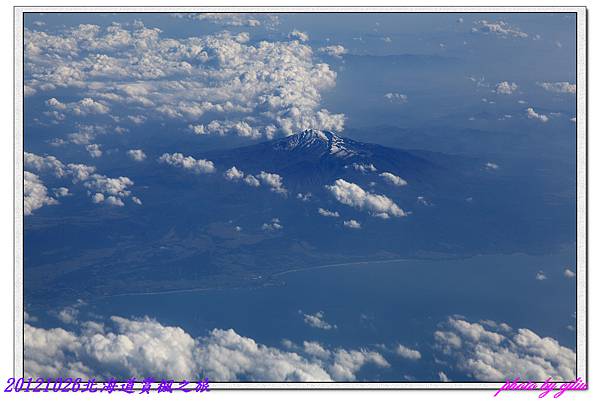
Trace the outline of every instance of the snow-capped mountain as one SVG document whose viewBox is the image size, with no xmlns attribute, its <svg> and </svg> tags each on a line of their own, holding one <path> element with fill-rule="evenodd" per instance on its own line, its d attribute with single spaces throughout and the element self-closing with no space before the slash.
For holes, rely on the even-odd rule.
<svg viewBox="0 0 600 401">
<path fill-rule="evenodd" d="M 363 181 L 376 177 L 378 173 L 388 172 L 402 177 L 410 182 L 419 183 L 433 182 L 447 163 L 447 156 L 429 152 L 402 150 L 369 143 L 361 142 L 346 138 L 332 132 L 308 129 L 290 136 L 230 150 L 209 153 L 203 156 L 213 161 L 224 169 L 233 166 L 249 171 L 267 171 L 279 173 L 288 181 L 300 183 L 309 182 L 317 184 L 330 182 L 335 179 L 343 177 Z"/>
<path fill-rule="evenodd" d="M 288 151 L 305 151 L 314 152 L 322 156 L 326 154 L 341 158 L 347 158 L 358 155 L 367 156 L 368 154 L 361 146 L 361 144 L 352 140 L 343 138 L 330 131 L 325 131 L 308 129 L 301 132 L 282 139 L 277 140 L 274 144 L 274 149 Z"/>
</svg>

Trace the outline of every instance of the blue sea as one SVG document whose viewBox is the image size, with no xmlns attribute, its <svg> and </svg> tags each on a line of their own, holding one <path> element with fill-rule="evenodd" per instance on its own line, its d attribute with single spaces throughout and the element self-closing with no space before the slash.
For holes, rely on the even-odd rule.
<svg viewBox="0 0 600 401">
<path fill-rule="evenodd" d="M 440 369 L 434 359 L 433 334 L 439 324 L 452 315 L 462 316 L 469 321 L 490 320 L 507 323 L 514 328 L 529 328 L 539 335 L 553 337 L 563 345 L 575 349 L 575 333 L 566 327 L 575 323 L 576 280 L 564 277 L 563 268 L 575 266 L 575 249 L 569 248 L 555 254 L 535 256 L 522 254 L 478 256 L 464 259 L 438 260 L 401 260 L 318 267 L 285 273 L 276 277 L 282 281 L 279 285 L 254 288 L 192 291 L 177 293 L 115 296 L 86 301 L 79 317 L 94 316 L 152 317 L 164 325 L 179 326 L 194 337 L 204 336 L 212 328 L 233 329 L 239 334 L 266 345 L 282 348 L 282 339 L 288 339 L 300 345 L 304 341 L 318 341 L 331 348 L 361 349 L 366 348 L 381 352 L 383 344 L 391 350 L 399 343 L 422 352 L 421 360 L 413 361 L 402 359 L 391 353 L 384 354 L 391 368 L 364 367 L 358 375 L 358 380 L 397 381 L 412 379 L 424 381 L 437 379 L 436 374 Z M 319 311 L 324 312 L 325 320 L 337 328 L 328 330 L 311 327 L 304 322 L 303 313 L 313 314 Z M 459 372 L 453 372 L 454 381 L 470 379 Z M 547 280 L 536 280 L 536 273 L 542 269 Z M 51 317 L 47 316 L 39 322 L 52 327 Z M 38 316 L 34 308 L 30 313 Z"/>
</svg>

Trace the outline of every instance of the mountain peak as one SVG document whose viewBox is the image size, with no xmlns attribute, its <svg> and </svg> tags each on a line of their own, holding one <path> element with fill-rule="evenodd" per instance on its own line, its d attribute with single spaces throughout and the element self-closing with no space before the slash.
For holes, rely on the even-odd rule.
<svg viewBox="0 0 600 401">
<path fill-rule="evenodd" d="M 356 150 L 350 149 L 351 142 L 337 135 L 330 131 L 325 131 L 313 129 L 307 129 L 278 141 L 277 148 L 284 150 L 299 150 L 317 152 L 321 155 L 328 153 L 337 157 L 347 157 L 357 154 Z"/>
</svg>

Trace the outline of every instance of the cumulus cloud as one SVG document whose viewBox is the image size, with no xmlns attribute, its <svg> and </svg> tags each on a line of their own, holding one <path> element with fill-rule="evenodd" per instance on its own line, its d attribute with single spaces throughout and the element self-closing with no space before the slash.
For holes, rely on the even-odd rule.
<svg viewBox="0 0 600 401">
<path fill-rule="evenodd" d="M 69 331 L 59 328 L 42 329 L 25 322 L 24 341 L 25 375 L 33 377 L 63 377 L 102 378 L 157 377 L 176 380 L 197 380 L 207 376 L 212 381 L 226 382 L 245 381 L 341 381 L 356 380 L 356 374 L 367 363 L 384 369 L 391 366 L 379 353 L 367 350 L 329 349 L 317 342 L 304 342 L 304 347 L 297 347 L 289 342 L 296 352 L 290 352 L 260 344 L 251 338 L 242 336 L 233 330 L 213 329 L 204 336 L 195 338 L 179 327 L 165 326 L 150 318 L 130 319 L 112 316 L 107 323 L 88 321 L 79 324 L 76 329 Z"/>
<path fill-rule="evenodd" d="M 496 21 L 496 22 L 484 20 L 479 20 L 474 23 L 474 27 L 472 28 L 472 32 L 477 33 L 487 34 L 491 34 L 499 36 L 505 38 L 509 37 L 522 38 L 527 38 L 528 34 L 522 31 L 517 27 L 511 25 L 503 21 Z"/>
<path fill-rule="evenodd" d="M 298 40 L 302 42 L 305 42 L 309 40 L 309 36 L 307 33 L 294 29 L 288 36 L 288 38 Z"/>
<path fill-rule="evenodd" d="M 56 98 L 48 98 L 49 118 L 62 121 L 69 114 L 80 116 L 111 113 L 112 118 L 142 123 L 149 119 L 184 121 L 197 134 L 234 134 L 255 138 L 279 134 L 288 135 L 310 127 L 338 131 L 343 130 L 345 116 L 320 107 L 322 93 L 336 85 L 336 74 L 327 64 L 315 62 L 312 48 L 298 40 L 271 42 L 263 40 L 251 45 L 249 34 L 224 32 L 195 37 L 175 38 L 163 37 L 161 30 L 138 23 L 129 28 L 119 24 L 103 27 L 83 24 L 50 33 L 30 28 L 25 30 L 26 85 L 29 94 L 40 93 L 60 88 L 70 88 L 82 99 L 69 103 Z M 249 14 L 196 14 L 193 19 L 226 22 L 245 27 Z M 206 121 L 207 115 L 212 116 L 212 121 Z"/>
<path fill-rule="evenodd" d="M 23 181 L 23 199 L 24 215 L 27 216 L 32 214 L 34 210 L 36 210 L 46 205 L 52 205 L 59 204 L 57 200 L 49 196 L 48 197 L 48 192 L 46 187 L 37 175 L 27 171 L 24 171 Z"/>
<path fill-rule="evenodd" d="M 230 181 L 236 181 L 240 180 L 244 178 L 244 172 L 240 170 L 234 166 L 233 165 L 230 169 L 226 170 L 224 174 L 223 174 L 225 178 L 226 179 Z"/>
<path fill-rule="evenodd" d="M 41 174 L 50 174 L 58 178 L 71 178 L 73 183 L 80 183 L 86 188 L 94 203 L 101 203 L 105 202 L 110 205 L 117 206 L 124 206 L 123 199 L 130 197 L 131 193 L 130 187 L 134 186 L 134 182 L 129 178 L 124 176 L 113 178 L 97 173 L 95 167 L 82 164 L 78 164 L 70 163 L 66 165 L 53 156 L 41 156 L 28 152 L 24 152 L 24 161 L 25 169 L 34 171 Z M 64 188 L 68 193 L 68 188 Z"/>
<path fill-rule="evenodd" d="M 421 354 L 419 351 L 411 349 L 401 344 L 400 344 L 396 347 L 395 351 L 397 355 L 403 358 L 409 359 L 412 360 L 417 360 L 421 359 Z"/>
<path fill-rule="evenodd" d="M 382 355 L 376 352 L 363 350 L 359 351 L 354 350 L 350 351 L 340 349 L 335 352 L 333 366 L 330 368 L 332 376 L 337 380 L 342 381 L 351 381 L 356 379 L 355 374 L 364 364 L 369 363 L 373 364 L 379 367 L 387 368 L 391 365 L 384 359 Z"/>
<path fill-rule="evenodd" d="M 247 174 L 242 171 L 235 166 L 230 167 L 223 175 L 226 180 L 236 182 L 242 182 L 250 186 L 257 187 L 261 185 L 259 180 L 255 176 L 251 174 Z M 278 192 L 282 193 L 286 190 L 281 186 L 275 188 L 274 192 Z M 270 181 L 276 183 L 278 179 L 274 178 Z"/>
<path fill-rule="evenodd" d="M 157 160 L 161 163 L 167 164 L 176 167 L 191 171 L 197 174 L 208 174 L 212 173 L 216 171 L 216 169 L 213 162 L 209 160 L 203 159 L 196 159 L 191 156 L 185 156 L 180 153 L 175 153 L 171 154 L 165 153 Z"/>
<path fill-rule="evenodd" d="M 546 273 L 545 275 L 544 271 L 541 270 L 536 273 L 536 280 L 541 281 L 546 280 L 547 278 Z"/>
<path fill-rule="evenodd" d="M 491 162 L 486 162 L 485 166 L 484 164 L 485 169 L 490 170 L 497 170 L 499 169 L 499 165 L 495 163 Z"/>
<path fill-rule="evenodd" d="M 350 167 L 359 172 L 364 173 L 373 172 L 377 172 L 377 168 L 371 163 L 370 164 L 362 163 L 356 163 L 356 162 L 349 166 L 345 166 L 345 168 L 349 168 Z"/>
<path fill-rule="evenodd" d="M 340 45 L 329 45 L 331 46 L 327 46 L 319 48 L 318 51 L 333 57 L 340 58 L 345 54 L 347 54 L 347 50 L 344 46 Z"/>
<path fill-rule="evenodd" d="M 564 276 L 568 278 L 572 278 L 576 276 L 575 272 L 568 268 L 565 268 L 564 271 Z"/>
<path fill-rule="evenodd" d="M 66 141 L 61 138 L 57 138 L 53 144 L 58 145 L 56 144 L 72 143 L 78 145 L 87 145 L 92 143 L 98 136 L 102 135 L 106 135 L 109 131 L 109 127 L 102 125 L 80 124 L 76 124 L 76 131 L 71 133 L 67 134 L 67 139 Z"/>
<path fill-rule="evenodd" d="M 127 177 L 122 176 L 117 178 L 112 178 L 97 174 L 93 174 L 90 178 L 84 182 L 84 186 L 90 190 L 99 193 L 107 194 L 111 196 L 115 196 L 120 198 L 127 197 L 131 194 L 129 187 L 133 186 L 133 181 Z"/>
<path fill-rule="evenodd" d="M 392 216 L 397 217 L 403 217 L 407 215 L 397 204 L 385 195 L 369 193 L 356 184 L 341 179 L 337 179 L 334 184 L 325 186 L 326 189 L 341 203 L 349 206 L 368 211 L 374 215 L 383 218 Z"/>
<path fill-rule="evenodd" d="M 63 103 L 55 98 L 51 98 L 46 101 L 46 105 L 50 108 L 62 112 L 67 112 L 72 113 L 77 116 L 86 116 L 92 114 L 107 114 L 110 110 L 108 106 L 101 102 L 88 97 L 76 102 L 68 103 Z"/>
<path fill-rule="evenodd" d="M 69 189 L 65 187 L 61 187 L 57 188 L 54 188 L 53 191 L 55 196 L 58 197 L 62 197 L 69 196 L 70 194 Z"/>
<path fill-rule="evenodd" d="M 338 217 L 340 216 L 338 212 L 336 211 L 331 211 L 326 209 L 320 208 L 318 208 L 318 212 L 321 216 L 330 217 Z"/>
<path fill-rule="evenodd" d="M 441 382 L 450 382 L 450 381 L 447 375 L 442 371 L 440 371 L 439 373 L 438 371 L 438 376 Z"/>
<path fill-rule="evenodd" d="M 93 158 L 97 158 L 101 157 L 103 153 L 99 144 L 88 144 L 90 145 L 86 145 L 86 149 L 91 157 Z"/>
<path fill-rule="evenodd" d="M 404 179 L 389 172 L 384 172 L 378 175 L 381 177 L 387 182 L 393 185 L 398 186 L 404 186 L 408 184 Z"/>
<path fill-rule="evenodd" d="M 478 323 L 471 323 L 465 320 L 452 317 L 445 322 L 442 328 L 434 333 L 436 347 L 445 356 L 451 358 L 456 367 L 476 379 L 482 381 L 504 381 L 510 377 L 520 377 L 525 380 L 543 381 L 550 377 L 555 381 L 567 381 L 575 379 L 575 353 L 570 349 L 559 344 L 555 339 L 548 337 L 541 337 L 529 329 L 524 328 L 500 332 L 496 329 L 487 329 Z"/>
<path fill-rule="evenodd" d="M 568 82 L 543 82 L 537 84 L 547 91 L 557 93 L 563 93 L 576 94 L 576 84 L 572 84 Z"/>
<path fill-rule="evenodd" d="M 283 226 L 280 221 L 279 218 L 274 218 L 268 223 L 263 223 L 261 229 L 265 231 L 277 231 L 283 229 Z"/>
<path fill-rule="evenodd" d="M 335 325 L 333 325 L 325 321 L 325 315 L 323 311 L 319 311 L 313 314 L 305 314 L 300 311 L 298 312 L 303 315 L 304 321 L 306 324 L 312 327 L 324 330 L 336 329 L 338 327 Z"/>
<path fill-rule="evenodd" d="M 143 150 L 139 149 L 132 149 L 127 151 L 127 154 L 132 160 L 140 162 L 145 160 L 147 156 L 146 155 Z"/>
<path fill-rule="evenodd" d="M 389 92 L 391 93 L 386 93 L 384 96 L 388 101 L 398 103 L 406 103 L 408 100 L 408 96 L 404 94 Z"/>
<path fill-rule="evenodd" d="M 518 88 L 518 86 L 515 82 L 510 83 L 507 81 L 501 81 L 503 82 L 499 82 L 496 86 L 495 92 L 499 94 L 510 95 L 514 93 Z"/>
<path fill-rule="evenodd" d="M 260 186 L 260 181 L 253 175 L 249 174 L 248 176 L 247 174 L 243 180 L 243 182 L 248 185 L 256 187 Z"/>
<path fill-rule="evenodd" d="M 283 195 L 287 195 L 287 189 L 284 188 L 283 183 L 283 178 L 279 175 L 275 173 L 271 173 L 262 171 L 256 176 L 263 184 L 269 187 L 271 191 Z"/>
<path fill-rule="evenodd" d="M 190 130 L 197 135 L 216 135 L 223 136 L 229 134 L 234 134 L 242 137 L 259 138 L 264 135 L 268 138 L 272 138 L 274 136 L 276 129 L 274 126 L 270 125 L 261 129 L 251 126 L 247 121 L 222 121 L 214 120 L 207 124 L 189 125 Z"/>
<path fill-rule="evenodd" d="M 527 111 L 527 117 L 530 119 L 538 120 L 544 123 L 548 122 L 549 120 L 548 116 L 541 114 L 537 113 L 534 109 L 530 107 L 531 108 L 527 108 L 526 113 Z"/>
<path fill-rule="evenodd" d="M 359 229 L 361 228 L 361 224 L 357 221 L 353 219 L 351 219 L 343 222 L 343 225 L 348 228 L 353 229 Z"/>
</svg>

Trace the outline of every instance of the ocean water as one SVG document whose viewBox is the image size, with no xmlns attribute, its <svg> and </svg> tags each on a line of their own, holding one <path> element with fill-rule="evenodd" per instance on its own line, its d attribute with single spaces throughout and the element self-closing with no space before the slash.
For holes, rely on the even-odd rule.
<svg viewBox="0 0 600 401">
<path fill-rule="evenodd" d="M 381 344 L 392 349 L 399 343 L 422 352 L 422 360 L 412 361 L 400 358 L 390 352 L 382 354 L 392 366 L 388 368 L 364 367 L 356 378 L 369 381 L 438 380 L 436 373 L 442 369 L 434 362 L 433 334 L 439 324 L 452 315 L 462 315 L 467 321 L 490 320 L 507 323 L 514 328 L 529 328 L 539 335 L 553 337 L 563 345 L 575 349 L 575 333 L 566 328 L 574 323 L 576 281 L 563 275 L 564 267 L 576 265 L 574 248 L 550 255 L 489 255 L 449 260 L 403 260 L 343 265 L 290 272 L 280 275 L 281 285 L 256 288 L 231 289 L 145 295 L 126 295 L 87 300 L 79 317 L 116 315 L 129 318 L 148 316 L 165 325 L 181 327 L 192 336 L 203 336 L 212 328 L 232 329 L 263 344 L 283 348 L 281 341 L 286 338 L 300 345 L 304 341 L 318 341 L 331 348 L 361 349 L 366 348 L 381 352 Z M 313 314 L 319 311 L 324 312 L 325 320 L 337 328 L 326 330 L 311 327 L 304 322 L 303 313 Z M 453 381 L 472 380 L 461 372 L 452 372 Z M 536 273 L 542 269 L 547 277 L 545 281 L 536 280 Z M 53 326 L 51 321 L 43 318 L 42 325 Z M 34 307 L 29 313 L 37 314 Z"/>
</svg>

